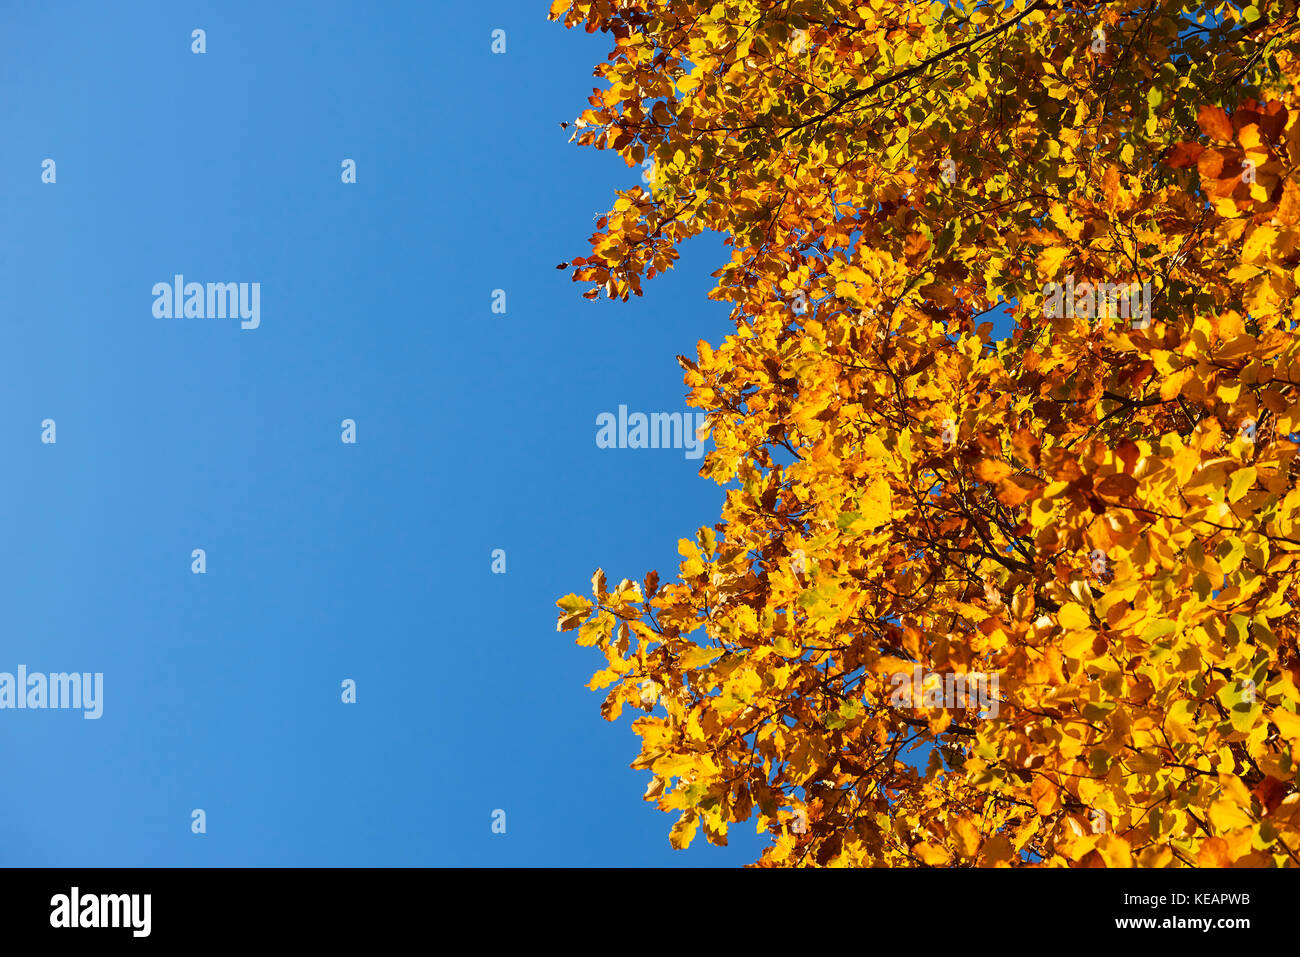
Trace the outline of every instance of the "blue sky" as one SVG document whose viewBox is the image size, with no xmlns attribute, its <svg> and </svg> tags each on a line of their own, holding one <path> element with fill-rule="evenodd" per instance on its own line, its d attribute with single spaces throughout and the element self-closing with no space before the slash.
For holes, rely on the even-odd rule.
<svg viewBox="0 0 1300 957">
<path fill-rule="evenodd" d="M 628 715 L 612 726 L 598 718 L 599 695 L 583 687 L 602 659 L 555 631 L 555 598 L 584 588 L 598 564 L 614 579 L 676 572 L 676 539 L 716 520 L 723 495 L 680 450 L 597 449 L 594 419 L 603 410 L 686 411 L 682 373 L 673 356 L 729 332 L 725 306 L 705 299 L 724 251 L 716 238 L 696 240 L 639 301 L 588 303 L 558 264 L 580 254 L 614 191 L 640 182 L 615 156 L 577 148 L 558 124 L 580 112 L 610 40 L 546 22 L 546 0 L 455 6 L 425 2 L 370 6 L 325 0 L 307 7 L 247 2 L 5 5 L 0 36 L 0 244 L 0 435 L 4 439 L 1 670 L 103 672 L 103 718 L 90 722 L 74 711 L 0 710 L 0 865 L 740 865 L 758 854 L 752 823 L 734 830 L 731 848 L 669 848 L 670 817 L 640 799 L 649 775 L 627 769 L 638 750 Z M 180 273 L 190 282 L 260 282 L 262 323 L 154 317 L 151 287 Z M 191 574 L 192 549 L 206 549 L 207 574 Z M 491 574 L 492 549 L 506 549 L 507 574 Z M 357 704 L 340 702 L 342 679 L 357 681 Z M 356 420 L 357 444 L 340 442 L 342 419 Z M 207 812 L 207 834 L 191 834 L 193 808 Z M 357 161 L 357 183 L 340 183 L 343 159 Z M 57 444 L 41 443 L 41 421 L 56 420 Z M 507 53 L 489 52 L 495 28 L 506 29 Z M 506 834 L 491 833 L 491 812 L 507 811 Z M 191 53 L 193 29 L 206 30 L 206 54 Z M 508 294 L 504 317 L 489 308 L 496 288 Z M 44 159 L 56 160 L 56 183 L 40 182 Z"/>
</svg>

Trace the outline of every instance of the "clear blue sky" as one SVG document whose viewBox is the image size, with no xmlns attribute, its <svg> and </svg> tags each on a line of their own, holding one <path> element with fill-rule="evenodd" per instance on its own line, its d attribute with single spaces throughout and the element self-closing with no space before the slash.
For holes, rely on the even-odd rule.
<svg viewBox="0 0 1300 957">
<path fill-rule="evenodd" d="M 627 769 L 638 749 L 629 716 L 608 725 L 585 683 L 602 659 L 555 631 L 555 598 L 584 588 L 597 564 L 613 579 L 676 571 L 676 539 L 717 520 L 722 494 L 680 450 L 598 450 L 594 419 L 603 410 L 686 411 L 678 354 L 729 332 L 725 306 L 704 298 L 724 252 L 715 238 L 688 245 L 682 263 L 631 304 L 585 302 L 558 263 L 584 253 L 595 217 L 640 176 L 613 156 L 575 147 L 558 125 L 582 109 L 610 40 L 546 22 L 547 3 L 245 3 L 5 4 L 0 26 L 0 325 L 4 620 L 0 670 L 103 672 L 104 712 L 97 722 L 70 711 L 0 711 L 0 865 L 738 865 L 758 854 L 752 823 L 735 829 L 731 848 L 669 849 L 670 817 L 640 799 L 649 775 Z M 191 281 L 261 282 L 261 328 L 244 332 L 235 320 L 155 319 L 151 287 L 179 273 Z M 342 679 L 358 681 L 358 704 L 340 702 Z M 507 574 L 491 574 L 491 549 L 507 550 Z M 507 54 L 490 53 L 492 29 L 507 30 Z M 191 574 L 192 549 L 206 549 L 207 575 Z M 191 834 L 191 809 L 206 810 L 207 834 Z M 340 183 L 342 159 L 357 161 L 357 184 Z M 357 444 L 339 441 L 343 418 L 357 421 Z M 507 290 L 507 315 L 490 312 L 494 288 Z M 43 419 L 57 421 L 57 444 L 40 443 Z M 492 835 L 490 813 L 507 811 L 507 834 Z M 56 160 L 57 183 L 41 183 L 43 159 Z M 190 52 L 194 28 L 206 30 L 206 54 Z"/>
</svg>

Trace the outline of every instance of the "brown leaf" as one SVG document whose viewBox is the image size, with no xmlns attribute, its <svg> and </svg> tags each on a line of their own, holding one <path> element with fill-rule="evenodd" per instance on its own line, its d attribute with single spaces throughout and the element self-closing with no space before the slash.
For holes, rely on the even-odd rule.
<svg viewBox="0 0 1300 957">
<path fill-rule="evenodd" d="M 1176 143 L 1165 161 L 1167 165 L 1173 168 L 1187 168 L 1197 164 L 1197 160 L 1205 148 L 1202 144 L 1188 143 Z"/>
<path fill-rule="evenodd" d="M 1138 487 L 1138 482 L 1133 476 L 1123 473 L 1118 473 L 1107 476 L 1095 485 L 1094 490 L 1097 495 L 1105 498 L 1116 499 L 1126 498 L 1134 494 Z"/>
<path fill-rule="evenodd" d="M 1265 776 L 1258 783 L 1253 790 L 1254 795 L 1258 798 L 1264 809 L 1265 814 L 1270 814 L 1279 806 L 1289 790 L 1289 785 L 1270 776 Z"/>
<path fill-rule="evenodd" d="M 1141 456 L 1141 451 L 1135 443 L 1128 439 L 1123 439 L 1114 451 L 1124 464 L 1125 473 L 1132 475 Z"/>
</svg>

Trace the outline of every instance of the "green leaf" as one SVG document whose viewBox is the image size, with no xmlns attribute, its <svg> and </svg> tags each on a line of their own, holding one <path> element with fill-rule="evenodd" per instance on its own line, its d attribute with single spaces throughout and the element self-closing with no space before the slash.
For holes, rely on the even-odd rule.
<svg viewBox="0 0 1300 957">
<path fill-rule="evenodd" d="M 862 517 L 861 512 L 846 512 L 839 515 L 836 521 L 837 528 L 841 533 L 847 530 L 855 523 L 861 521 Z"/>
</svg>

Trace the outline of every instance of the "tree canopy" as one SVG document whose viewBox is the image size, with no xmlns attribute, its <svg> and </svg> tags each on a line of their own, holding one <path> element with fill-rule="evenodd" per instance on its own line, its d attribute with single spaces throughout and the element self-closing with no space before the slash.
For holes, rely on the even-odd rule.
<svg viewBox="0 0 1300 957">
<path fill-rule="evenodd" d="M 670 841 L 726 843 L 730 826 L 746 821 L 771 836 L 758 865 L 1300 866 L 1300 668 L 1297 567 L 1300 551 L 1300 296 L 1300 24 L 1295 3 L 835 0 L 554 0 L 550 17 L 614 40 L 573 138 L 647 171 L 648 185 L 620 192 L 573 271 L 589 295 L 626 299 L 676 260 L 680 242 L 710 230 L 731 248 L 710 297 L 730 304 L 735 333 L 677 359 L 714 442 L 700 472 L 728 489 L 719 522 L 682 541 L 675 581 L 592 578 L 591 595 L 561 598 L 559 627 L 606 657 L 590 687 L 607 690 L 603 716 L 639 707 L 640 754 L 631 766 L 652 773 L 646 799 L 677 815 Z M 899 702 L 899 675 L 953 687 L 955 677 L 996 676 L 996 707 L 921 694 Z M 995 340 L 992 318 L 1006 311 L 1013 332 Z"/>
</svg>

